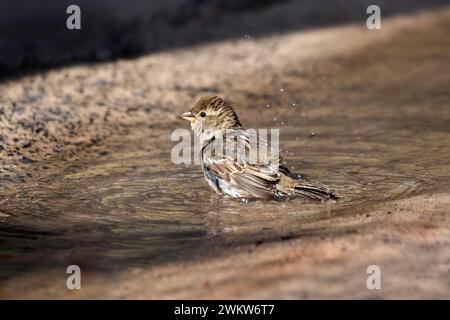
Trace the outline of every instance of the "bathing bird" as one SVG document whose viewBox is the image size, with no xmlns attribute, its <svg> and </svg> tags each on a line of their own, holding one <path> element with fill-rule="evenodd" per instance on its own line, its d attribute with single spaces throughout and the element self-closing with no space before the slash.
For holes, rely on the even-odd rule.
<svg viewBox="0 0 450 320">
<path fill-rule="evenodd" d="M 304 197 L 323 202 L 338 199 L 327 187 L 319 183 L 312 183 L 307 181 L 301 176 L 290 171 L 277 152 L 274 153 L 265 140 L 261 139 L 255 143 L 255 135 L 250 132 L 242 126 L 236 113 L 229 102 L 217 96 L 202 96 L 190 110 L 182 114 L 180 117 L 190 122 L 192 130 L 198 137 L 200 142 L 200 161 L 204 176 L 209 185 L 217 194 L 235 198 L 258 198 L 269 199 L 296 196 Z M 265 152 L 260 152 L 256 149 L 262 147 Z"/>
</svg>

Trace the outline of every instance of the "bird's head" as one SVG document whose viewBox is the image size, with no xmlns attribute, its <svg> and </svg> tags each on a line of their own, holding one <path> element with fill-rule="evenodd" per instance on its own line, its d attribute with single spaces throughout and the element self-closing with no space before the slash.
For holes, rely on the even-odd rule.
<svg viewBox="0 0 450 320">
<path fill-rule="evenodd" d="M 199 135 L 207 131 L 233 129 L 241 127 L 238 117 L 232 107 L 221 98 L 216 96 L 203 96 L 195 103 L 191 110 L 181 115 L 182 118 L 191 122 L 191 126 L 195 134 Z"/>
</svg>

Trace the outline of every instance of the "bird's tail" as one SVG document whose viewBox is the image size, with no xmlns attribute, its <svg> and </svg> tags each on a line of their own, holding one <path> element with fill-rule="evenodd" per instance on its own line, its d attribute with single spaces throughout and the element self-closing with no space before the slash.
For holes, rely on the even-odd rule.
<svg viewBox="0 0 450 320">
<path fill-rule="evenodd" d="M 328 200 L 336 200 L 339 198 L 331 192 L 327 187 L 318 183 L 311 183 L 304 180 L 296 180 L 293 186 L 293 194 L 304 196 L 314 200 L 318 200 L 319 201 L 324 202 Z"/>
</svg>

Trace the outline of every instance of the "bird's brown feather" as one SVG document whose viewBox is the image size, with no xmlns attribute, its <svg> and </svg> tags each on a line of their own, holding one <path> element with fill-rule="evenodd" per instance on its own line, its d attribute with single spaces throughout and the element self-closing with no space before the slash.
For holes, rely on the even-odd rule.
<svg viewBox="0 0 450 320">
<path fill-rule="evenodd" d="M 250 137 L 244 131 L 240 132 L 236 132 L 244 146 L 246 151 L 243 156 L 247 157 L 238 162 L 234 156 L 230 156 L 225 150 L 223 157 L 219 158 L 211 157 L 204 158 L 205 165 L 211 172 L 219 178 L 224 180 L 239 188 L 245 189 L 252 196 L 257 197 L 268 198 L 273 197 L 276 190 L 276 185 L 280 180 L 280 175 L 277 170 L 270 166 L 270 159 L 260 159 L 255 163 L 250 163 L 248 158 L 250 147 Z M 226 140 L 228 147 L 232 144 L 237 142 L 232 135 L 227 135 Z"/>
</svg>

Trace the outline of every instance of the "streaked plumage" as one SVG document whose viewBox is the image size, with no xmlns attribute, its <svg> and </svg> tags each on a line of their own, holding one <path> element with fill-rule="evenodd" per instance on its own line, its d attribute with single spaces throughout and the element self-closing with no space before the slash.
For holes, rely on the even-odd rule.
<svg viewBox="0 0 450 320">
<path fill-rule="evenodd" d="M 253 162 L 248 160 L 249 152 L 240 153 L 238 159 L 234 153 L 231 157 L 227 152 L 217 153 L 218 142 L 223 141 L 226 148 L 236 148 L 238 141 L 246 151 L 250 151 L 252 147 L 250 134 L 242 127 L 234 109 L 222 99 L 216 96 L 206 96 L 199 99 L 191 110 L 183 114 L 181 117 L 191 122 L 192 131 L 199 137 L 201 145 L 201 156 L 202 169 L 208 184 L 216 193 L 232 197 L 253 198 L 262 198 L 267 199 L 279 197 L 299 195 L 324 202 L 329 199 L 337 199 L 324 185 L 309 183 L 296 174 L 290 172 L 286 166 L 280 163 L 279 157 L 274 157 L 269 153 Z"/>
</svg>

